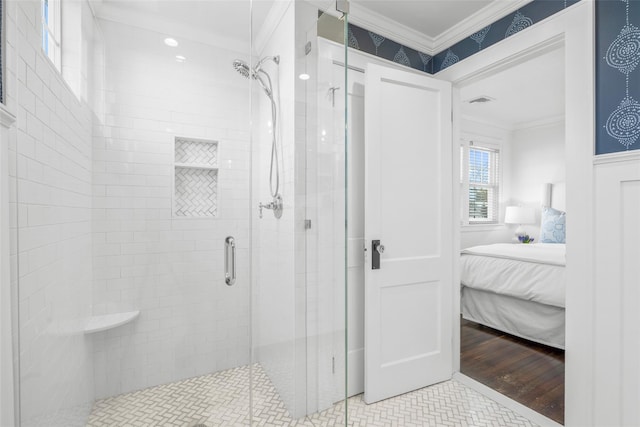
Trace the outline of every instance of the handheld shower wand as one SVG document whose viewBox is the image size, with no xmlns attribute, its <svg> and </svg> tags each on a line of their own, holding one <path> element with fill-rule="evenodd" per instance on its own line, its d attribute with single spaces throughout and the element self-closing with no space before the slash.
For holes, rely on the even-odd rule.
<svg viewBox="0 0 640 427">
<path fill-rule="evenodd" d="M 270 61 L 279 64 L 280 56 L 269 56 L 260 59 L 253 69 L 244 61 L 237 59 L 233 61 L 233 66 L 235 70 L 245 78 L 252 78 L 257 81 L 271 102 L 272 128 L 272 140 L 269 179 L 270 192 L 273 199 L 272 202 L 265 204 L 259 203 L 260 215 L 262 219 L 262 211 L 264 208 L 273 210 L 276 218 L 282 217 L 283 205 L 282 197 L 279 193 L 280 178 L 278 153 L 277 148 L 277 106 L 274 98 L 272 82 L 269 74 L 261 68 L 265 62 Z"/>
</svg>

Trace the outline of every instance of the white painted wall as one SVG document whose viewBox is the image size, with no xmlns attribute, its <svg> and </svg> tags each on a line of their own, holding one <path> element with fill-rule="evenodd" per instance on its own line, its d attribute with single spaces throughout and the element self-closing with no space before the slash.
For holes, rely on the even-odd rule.
<svg viewBox="0 0 640 427">
<path fill-rule="evenodd" d="M 91 312 L 91 178 L 92 153 L 91 146 L 91 111 L 87 103 L 78 100 L 60 74 L 44 55 L 41 48 L 41 1 L 4 2 L 9 49 L 7 68 L 8 105 L 16 111 L 17 122 L 10 135 L 12 155 L 11 174 L 17 181 L 17 192 L 11 191 L 11 202 L 17 204 L 17 213 L 11 220 L 11 227 L 18 230 L 12 241 L 12 280 L 19 280 L 19 340 L 21 425 L 74 426 L 84 425 L 93 400 L 93 372 L 92 343 L 83 335 L 83 327 Z M 83 36 L 89 44 L 94 38 L 95 24 L 85 1 L 78 5 L 83 10 L 84 24 L 81 20 L 65 23 L 82 29 Z M 85 58 L 86 72 L 92 69 L 93 56 Z"/>
<path fill-rule="evenodd" d="M 539 127 L 517 130 L 512 133 L 510 141 L 510 155 L 508 159 L 511 169 L 510 190 L 508 205 L 527 206 L 535 209 L 536 215 L 536 223 L 524 226 L 528 234 L 539 241 L 542 189 L 543 183 L 564 183 L 566 179 L 565 138 L 565 132 L 564 121 L 553 124 Z M 508 226 L 511 230 L 516 226 Z"/>
<path fill-rule="evenodd" d="M 106 44 L 105 119 L 95 127 L 93 142 L 93 259 L 94 265 L 93 298 L 95 314 L 140 310 L 140 317 L 132 324 L 94 335 L 95 393 L 100 398 L 242 365 L 249 363 L 249 219 L 250 183 L 249 100 L 251 82 L 233 71 L 232 61 L 238 57 L 247 58 L 245 53 L 181 39 L 179 48 L 169 48 L 162 43 L 166 35 L 108 21 L 100 21 Z M 174 145 L 175 136 L 202 138 L 218 141 L 218 216 L 214 218 L 175 218 L 172 212 Z M 238 274 L 236 286 L 228 287 L 224 281 L 224 238 L 229 235 L 236 237 Z M 177 54 L 187 57 L 186 63 L 179 63 L 174 59 Z"/>
</svg>

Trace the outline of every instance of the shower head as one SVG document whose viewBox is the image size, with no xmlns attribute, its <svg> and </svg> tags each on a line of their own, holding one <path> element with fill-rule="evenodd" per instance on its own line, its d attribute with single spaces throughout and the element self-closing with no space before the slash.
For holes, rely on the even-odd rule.
<svg viewBox="0 0 640 427">
<path fill-rule="evenodd" d="M 262 69 L 262 65 L 267 61 L 272 61 L 276 64 L 279 64 L 280 56 L 269 56 L 261 59 L 252 70 L 244 60 L 237 59 L 233 61 L 233 66 L 235 70 L 245 78 L 249 78 L 250 77 L 257 81 L 266 94 L 271 100 L 273 103 L 273 92 L 271 79 L 268 73 Z M 266 81 L 263 79 L 266 78 Z"/>
<path fill-rule="evenodd" d="M 279 64 L 280 58 L 279 56 L 270 56 L 260 59 L 253 69 L 243 60 L 237 59 L 233 61 L 233 66 L 236 71 L 246 78 L 251 77 L 258 80 L 259 76 L 256 73 L 263 72 L 264 74 L 268 74 L 262 70 L 262 65 L 267 61 L 272 61 L 276 64 Z"/>
<path fill-rule="evenodd" d="M 236 71 L 244 77 L 247 78 L 251 77 L 255 78 L 255 73 L 250 68 L 247 63 L 241 60 L 237 59 L 233 61 L 233 66 Z"/>
</svg>

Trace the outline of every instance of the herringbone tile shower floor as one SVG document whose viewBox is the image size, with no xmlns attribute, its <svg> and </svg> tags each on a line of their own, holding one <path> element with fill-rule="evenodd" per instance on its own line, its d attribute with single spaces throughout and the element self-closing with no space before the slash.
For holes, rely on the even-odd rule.
<svg viewBox="0 0 640 427">
<path fill-rule="evenodd" d="M 173 383 L 150 388 L 101 400 L 95 403 L 87 427 L 139 427 L 162 426 L 190 427 L 204 425 L 208 427 L 221 426 L 248 426 L 249 398 L 248 391 L 250 368 L 246 366 Z M 348 404 L 350 426 L 374 427 L 453 426 L 500 426 L 533 427 L 532 423 L 508 409 L 457 382 L 452 380 L 370 405 L 365 405 L 361 395 L 350 398 Z M 336 404 L 331 408 L 303 419 L 293 421 L 271 382 L 259 365 L 253 365 L 253 426 L 298 426 L 319 427 L 344 425 L 344 402 Z"/>
</svg>

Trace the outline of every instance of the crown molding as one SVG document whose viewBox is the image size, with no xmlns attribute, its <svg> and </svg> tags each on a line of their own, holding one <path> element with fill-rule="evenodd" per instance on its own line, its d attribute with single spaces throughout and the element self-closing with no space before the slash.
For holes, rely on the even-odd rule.
<svg viewBox="0 0 640 427">
<path fill-rule="evenodd" d="M 486 125 L 500 130 L 509 132 L 514 130 L 513 126 L 509 124 L 503 122 L 499 122 L 494 120 L 466 114 L 462 114 L 461 117 L 462 119 L 482 125 Z"/>
<path fill-rule="evenodd" d="M 497 0 L 488 5 L 432 39 L 432 49 L 437 52 L 441 52 L 450 47 L 481 29 L 493 23 L 534 0 Z"/>
<path fill-rule="evenodd" d="M 432 56 L 443 51 L 477 31 L 527 4 L 533 0 L 496 0 L 437 36 L 431 37 L 419 31 L 407 27 L 387 17 L 372 11 L 358 3 L 351 2 L 350 7 L 349 22 L 386 37 L 401 44 L 426 53 Z"/>
<path fill-rule="evenodd" d="M 565 114 L 551 116 L 533 120 L 520 122 L 501 122 L 496 120 L 465 114 L 461 114 L 462 119 L 477 123 L 478 124 L 486 125 L 505 131 L 512 132 L 527 131 L 535 129 L 549 127 L 563 123 L 565 120 Z"/>
<path fill-rule="evenodd" d="M 351 2 L 350 5 L 349 22 L 390 39 L 398 43 L 428 54 L 432 56 L 437 53 L 434 49 L 434 39 L 421 32 L 414 30 L 384 16 L 368 9 L 357 3 Z"/>
<path fill-rule="evenodd" d="M 565 115 L 563 114 L 546 117 L 539 119 L 528 121 L 514 123 L 513 130 L 516 131 L 527 131 L 535 129 L 549 127 L 565 123 Z"/>
</svg>

